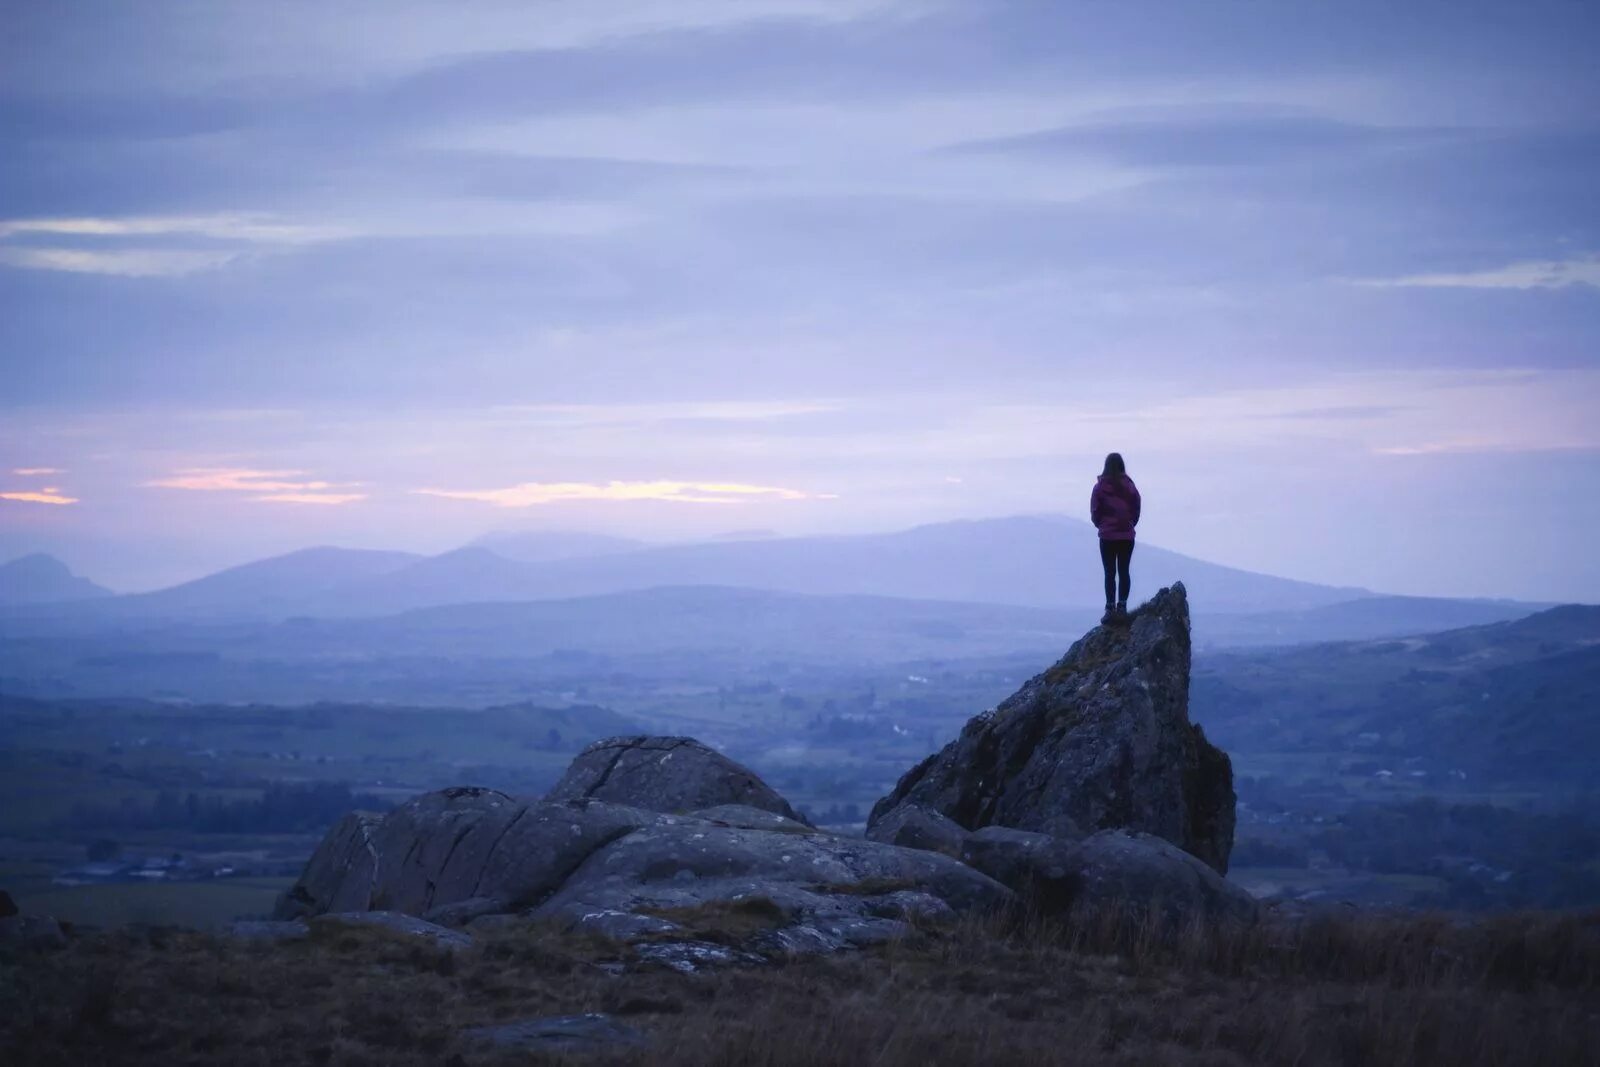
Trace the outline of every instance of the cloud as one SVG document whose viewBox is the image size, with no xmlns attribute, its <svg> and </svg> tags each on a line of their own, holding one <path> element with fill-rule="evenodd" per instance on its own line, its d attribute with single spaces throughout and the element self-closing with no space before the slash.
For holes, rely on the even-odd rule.
<svg viewBox="0 0 1600 1067">
<path fill-rule="evenodd" d="M 252 499 L 259 501 L 325 505 L 340 505 L 368 499 L 367 494 L 301 493 L 276 493 L 253 497 Z"/>
<path fill-rule="evenodd" d="M 63 469 L 51 467 L 32 467 L 30 468 L 14 468 L 11 473 L 18 476 L 28 477 L 47 476 L 66 473 Z"/>
<path fill-rule="evenodd" d="M 1383 419 L 1403 413 L 1407 409 L 1400 406 L 1377 404 L 1348 404 L 1343 405 L 1274 412 L 1255 417 L 1288 420 L 1301 420 L 1314 421 Z"/>
<path fill-rule="evenodd" d="M 1347 157 L 1362 150 L 1429 143 L 1461 134 L 1453 130 L 1363 125 L 1306 113 L 1260 114 L 1249 108 L 1215 106 L 1208 108 L 1172 108 L 1169 115 L 1156 108 L 1129 108 L 1110 116 L 1095 116 L 1091 121 L 1013 136 L 961 142 L 948 149 L 954 152 L 986 152 L 1060 156 L 1097 156 L 1140 167 L 1211 167 L 1268 165 L 1336 155 Z"/>
<path fill-rule="evenodd" d="M 48 487 L 40 491 L 24 491 L 0 492 L 0 499 L 19 502 L 36 503 L 52 505 L 69 505 L 79 503 L 78 498 L 62 495 L 57 488 Z"/>
<path fill-rule="evenodd" d="M 608 425 L 690 421 L 695 422 L 759 422 L 830 413 L 842 410 L 842 403 L 834 401 L 795 400 L 791 401 L 727 401 L 584 404 L 499 405 L 492 409 L 495 413 L 515 416 L 531 422 L 555 425 Z"/>
<path fill-rule="evenodd" d="M 0 220 L 0 265 L 24 269 L 137 277 L 171 277 L 222 267 L 250 251 L 264 247 L 293 247 L 323 242 L 351 235 L 343 230 L 281 221 L 269 215 L 229 214 L 118 217 L 72 216 Z M 73 242 L 67 245 L 27 243 L 37 238 Z M 172 247 L 172 242 L 202 242 L 206 247 Z"/>
<path fill-rule="evenodd" d="M 256 501 L 303 504 L 340 505 L 367 499 L 367 494 L 329 491 L 347 488 L 356 483 L 338 484 L 320 480 L 304 480 L 305 472 L 300 470 L 264 470 L 245 468 L 190 468 L 175 472 L 172 476 L 143 483 L 147 487 L 207 492 L 244 492 L 256 494 L 250 498 Z"/>
<path fill-rule="evenodd" d="M 26 269 L 136 277 L 172 277 L 223 266 L 237 258 L 239 253 L 228 251 L 134 249 L 101 251 L 45 247 L 0 247 L 0 265 Z"/>
<path fill-rule="evenodd" d="M 1600 287 L 1600 255 L 1562 260 L 1545 260 L 1517 262 L 1497 269 L 1460 273 L 1421 274 L 1388 279 L 1359 280 L 1354 284 L 1382 287 L 1505 289 L 1522 290 L 1576 286 Z"/>
<path fill-rule="evenodd" d="M 190 235 L 219 240 L 295 244 L 325 241 L 346 235 L 342 230 L 282 222 L 269 215 L 247 213 L 198 215 L 105 217 L 88 216 L 0 220 L 0 240 L 22 235 L 37 235 L 84 237 L 124 237 Z"/>
<path fill-rule="evenodd" d="M 733 504 L 757 500 L 835 499 L 835 494 L 811 493 L 794 489 L 733 483 L 658 481 L 612 481 L 604 483 L 524 483 L 500 489 L 468 490 L 417 489 L 416 494 L 488 503 L 499 507 L 518 508 L 573 501 L 663 501 L 684 503 Z"/>
<path fill-rule="evenodd" d="M 75 5 L 28 18 L 17 32 L 30 45 L 7 54 L 15 79 L 53 91 L 110 96 L 134 87 L 166 96 L 201 91 L 238 93 L 262 85 L 284 91 L 348 80 L 366 82 L 438 65 L 445 61 L 508 50 L 589 54 L 620 49 L 658 37 L 691 34 L 715 40 L 749 26 L 788 30 L 839 27 L 870 20 L 913 17 L 937 5 L 937 0 L 618 0 L 597 4 L 490 3 L 447 6 L 398 0 L 360 0 L 335 6 L 286 0 L 278 5 L 153 6 L 146 12 L 119 14 Z"/>
<path fill-rule="evenodd" d="M 330 488 L 330 483 L 318 481 L 284 480 L 304 475 L 304 470 L 263 470 L 243 468 L 189 468 L 176 472 L 173 476 L 144 483 L 148 487 L 204 491 L 283 491 L 320 490 Z"/>
<path fill-rule="evenodd" d="M 1406 457 L 1415 456 L 1491 454 L 1522 454 L 1552 452 L 1583 452 L 1600 450 L 1600 443 L 1581 440 L 1553 440 L 1523 444 L 1490 439 L 1460 439 L 1411 445 L 1373 448 L 1373 453 L 1377 455 Z"/>
<path fill-rule="evenodd" d="M 23 269 L 140 277 L 179 276 L 222 267 L 242 258 L 283 253 L 341 241 L 446 238 L 546 239 L 595 237 L 617 232 L 637 222 L 637 210 L 614 203 L 569 199 L 507 205 L 482 203 L 472 198 L 433 199 L 423 204 L 392 197 L 357 212 L 345 211 L 346 219 L 337 226 L 256 214 L 226 214 L 189 216 L 69 217 L 0 220 L 0 265 Z"/>
</svg>

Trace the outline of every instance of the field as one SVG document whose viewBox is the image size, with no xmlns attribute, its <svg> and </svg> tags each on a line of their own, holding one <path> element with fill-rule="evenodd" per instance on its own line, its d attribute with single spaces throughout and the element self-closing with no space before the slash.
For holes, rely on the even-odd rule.
<svg viewBox="0 0 1600 1067">
<path fill-rule="evenodd" d="M 860 830 L 871 807 L 907 769 L 955 735 L 970 716 L 1001 701 L 1048 661 L 1048 654 L 865 665 L 717 660 L 686 654 L 605 658 L 570 652 L 539 659 L 497 659 L 505 694 L 522 694 L 519 703 L 491 707 L 337 703 L 284 706 L 122 700 L 53 702 L 0 694 L 0 862 L 71 867 L 108 841 L 133 857 L 258 851 L 271 859 L 239 873 L 277 876 L 295 870 L 327 826 L 352 807 L 386 807 L 430 789 L 471 783 L 526 796 L 544 793 L 586 743 L 606 735 L 641 732 L 693 735 L 748 766 L 812 819 L 840 830 Z M 1591 906 L 1600 901 L 1600 825 L 1590 775 L 1545 773 L 1589 759 L 1587 733 L 1523 729 L 1518 751 L 1544 755 L 1495 763 L 1497 724 L 1519 723 L 1544 698 L 1537 687 L 1552 655 L 1566 658 L 1594 629 L 1586 616 L 1571 625 L 1558 614 L 1424 642 L 1379 642 L 1202 655 L 1196 659 L 1190 713 L 1232 757 L 1239 802 L 1234 867 L 1254 887 L 1287 897 L 1472 910 Z M 476 686 L 486 680 L 472 664 L 435 656 L 409 664 L 407 677 Z M 1486 729 L 1449 731 L 1450 744 L 1427 739 L 1458 711 L 1464 693 Z M 26 878 L 0 868 L 0 888 L 29 893 Z M 1578 672 L 1575 701 L 1586 691 L 1585 659 L 1567 665 Z"/>
<path fill-rule="evenodd" d="M 881 950 L 686 974 L 645 962 L 625 946 L 533 925 L 486 933 L 460 954 L 418 945 L 382 931 L 317 928 L 309 941 L 265 945 L 161 929 L 93 936 L 55 954 L 0 961 L 0 1057 L 13 1064 L 162 1064 L 490 1065 L 554 1061 L 473 1041 L 466 1028 L 542 1016 L 606 1012 L 637 1033 L 641 1045 L 606 1047 L 559 1062 L 790 1067 L 870 1063 L 893 1067 L 951 1062 L 1233 1067 L 1264 1062 L 1329 1067 L 1348 1064 L 1546 1065 L 1600 1063 L 1600 914 L 1562 918 L 1527 915 L 1469 925 L 1430 917 L 1331 917 L 1295 922 L 1273 918 L 1251 931 L 1189 929 L 1173 940 L 1109 917 L 1072 922 L 971 918 L 951 927 L 924 927 Z M 737 943 L 761 912 L 709 909 L 693 924 L 705 938 Z"/>
<path fill-rule="evenodd" d="M 107 928 L 133 924 L 181 925 L 201 929 L 221 928 L 236 918 L 269 916 L 278 894 L 294 883 L 292 878 L 241 878 L 210 881 L 143 884 L 114 884 L 48 888 L 16 894 L 17 906 L 25 913 L 50 915 L 64 922 Z"/>
</svg>

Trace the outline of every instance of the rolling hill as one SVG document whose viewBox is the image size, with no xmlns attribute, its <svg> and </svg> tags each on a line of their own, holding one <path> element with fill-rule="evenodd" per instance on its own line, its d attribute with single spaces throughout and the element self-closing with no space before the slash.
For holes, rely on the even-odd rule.
<svg viewBox="0 0 1600 1067">
<path fill-rule="evenodd" d="M 0 604 L 19 605 L 80 601 L 113 596 L 110 591 L 85 578 L 75 575 L 63 562 L 48 554 L 36 553 L 12 560 L 0 566 Z"/>
<path fill-rule="evenodd" d="M 427 558 L 413 553 L 322 547 L 314 547 L 233 567 L 187 583 L 154 592 L 123 596 L 98 607 L 125 616 L 181 617 L 269 617 L 292 612 L 320 596 L 337 596 L 340 589 L 397 572 Z"/>
<path fill-rule="evenodd" d="M 611 555 L 648 548 L 649 544 L 643 541 L 576 531 L 499 531 L 481 537 L 472 545 L 486 548 L 506 558 L 526 563 L 538 563 L 566 559 Z"/>
<path fill-rule="evenodd" d="M 1444 777 L 1459 773 L 1478 783 L 1543 781 L 1545 788 L 1592 788 L 1600 750 L 1600 606 L 1567 605 L 1515 620 L 1389 640 L 1326 643 L 1274 650 L 1217 652 L 1196 663 L 1190 712 L 1218 743 L 1237 753 L 1346 753 L 1372 765 L 1365 772 Z"/>
<path fill-rule="evenodd" d="M 166 590 L 112 599 L 86 613 L 109 617 L 273 619 L 294 616 L 374 616 L 445 604 L 574 598 L 671 586 L 712 585 L 814 595 L 869 596 L 1056 609 L 1093 609 L 1101 604 L 1100 573 L 1093 530 L 1085 523 L 1058 517 L 1017 517 L 927 525 L 891 534 L 761 539 L 628 548 L 629 542 L 612 539 L 581 541 L 590 554 L 548 556 L 580 548 L 567 534 L 559 542 L 514 542 L 508 549 L 547 557 L 529 563 L 480 543 L 426 559 L 409 553 L 316 548 L 241 566 Z M 1196 602 L 1212 613 L 1310 611 L 1371 594 L 1238 570 L 1141 543 L 1134 560 L 1135 600 L 1181 578 Z"/>
</svg>

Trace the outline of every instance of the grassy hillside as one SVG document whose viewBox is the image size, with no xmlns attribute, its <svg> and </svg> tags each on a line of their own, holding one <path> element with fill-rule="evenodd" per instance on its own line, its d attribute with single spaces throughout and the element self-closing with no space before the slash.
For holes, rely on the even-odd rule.
<svg viewBox="0 0 1600 1067">
<path fill-rule="evenodd" d="M 1237 753 L 1344 753 L 1375 765 L 1368 771 L 1511 786 L 1592 788 L 1594 763 L 1600 756 L 1600 608 L 1568 606 L 1513 621 L 1397 640 L 1317 645 L 1285 650 L 1213 653 L 1195 665 L 1191 713 L 1223 747 Z"/>
<path fill-rule="evenodd" d="M 928 926 L 879 950 L 685 974 L 643 960 L 631 948 L 533 925 L 485 932 L 457 955 L 372 931 L 323 929 L 304 942 L 261 945 L 163 929 L 88 937 L 53 955 L 0 959 L 0 1054 L 8 1064 L 276 1064 L 490 1065 L 536 1062 L 791 1067 L 960 1063 L 1214 1067 L 1264 1063 L 1327 1067 L 1355 1064 L 1447 1064 L 1464 1067 L 1595 1063 L 1600 1041 L 1600 922 L 1590 917 L 1522 916 L 1473 925 L 1416 918 L 1333 917 L 1302 923 L 1271 921 L 1243 934 L 1195 929 L 1170 942 L 1112 920 L 1050 923 L 971 920 L 953 927 Z M 640 1044 L 556 1057 L 475 1043 L 464 1030 L 511 1020 L 604 1011 L 637 1033 Z M 692 923 L 707 940 L 736 943 L 762 921 L 759 909 L 709 910 Z"/>
</svg>

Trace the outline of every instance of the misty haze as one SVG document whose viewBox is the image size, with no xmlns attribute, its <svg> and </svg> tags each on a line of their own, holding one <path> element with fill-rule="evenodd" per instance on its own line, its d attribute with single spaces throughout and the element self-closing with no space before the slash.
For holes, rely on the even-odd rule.
<svg viewBox="0 0 1600 1067">
<path fill-rule="evenodd" d="M 1251 1064 L 1600 1064 L 1600 143 L 1600 18 L 1582 3 L 1076 3 L 819 0 L 20 3 L 0 42 L 0 763 L 0 1058 L 9 1063 Z"/>
</svg>

